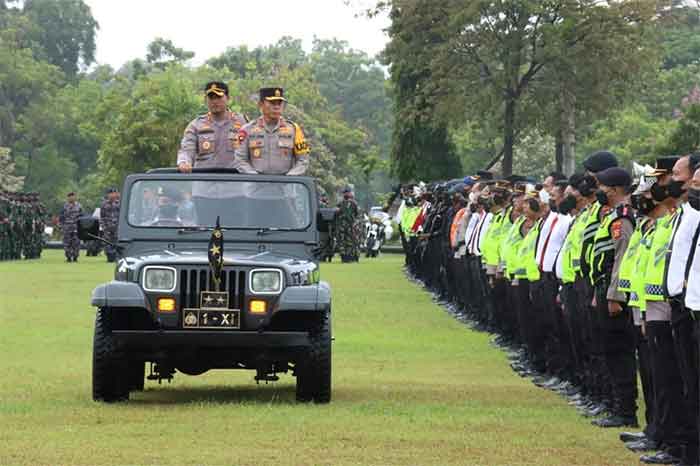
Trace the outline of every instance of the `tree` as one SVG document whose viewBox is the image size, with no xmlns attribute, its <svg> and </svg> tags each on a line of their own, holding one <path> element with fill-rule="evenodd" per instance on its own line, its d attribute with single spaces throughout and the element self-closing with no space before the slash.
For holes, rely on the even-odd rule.
<svg viewBox="0 0 700 466">
<path fill-rule="evenodd" d="M 402 103 L 409 102 L 419 112 L 429 111 L 428 120 L 459 122 L 471 118 L 499 120 L 502 134 L 503 175 L 512 173 L 512 159 L 517 134 L 541 122 L 542 109 L 537 107 L 536 90 L 547 82 L 546 71 L 551 78 L 547 102 L 557 102 L 558 109 L 547 109 L 558 116 L 557 133 L 565 130 L 571 135 L 575 130 L 571 110 L 577 107 L 578 89 L 568 90 L 560 84 L 570 82 L 571 77 L 556 72 L 568 66 L 567 59 L 586 55 L 573 53 L 573 48 L 586 46 L 585 53 L 594 57 L 582 68 L 581 73 L 589 68 L 604 68 L 628 60 L 634 64 L 644 52 L 634 41 L 655 16 L 659 2 L 652 0 L 641 2 L 599 2 L 595 0 L 563 0 L 554 2 L 535 0 L 482 0 L 470 2 L 447 0 L 437 5 L 426 0 L 396 0 L 391 3 L 391 41 L 385 52 L 388 63 L 404 63 L 402 67 L 391 67 L 392 77 L 395 72 L 405 73 L 409 66 L 421 75 L 413 90 L 402 96 Z M 632 78 L 619 72 L 617 76 L 625 82 Z M 603 83 L 611 77 L 602 73 L 598 80 Z M 603 41 L 611 32 L 615 32 L 615 40 Z M 625 50 L 619 54 L 620 37 Z M 598 48 L 607 45 L 616 46 L 602 51 Z M 614 86 L 606 96 L 614 93 Z M 404 47 L 406 41 L 413 47 Z"/>
<path fill-rule="evenodd" d="M 392 5 L 390 15 L 392 22 L 389 32 L 391 39 L 383 56 L 390 69 L 393 92 L 395 122 L 392 139 L 392 171 L 402 182 L 417 179 L 431 180 L 454 177 L 461 173 L 461 166 L 449 134 L 448 126 L 443 119 L 434 117 L 439 111 L 434 100 L 422 91 L 431 85 L 431 58 L 439 44 L 444 44 L 445 40 L 440 34 L 439 24 L 449 17 L 450 10 L 443 2 L 436 4 L 422 0 Z"/>
<path fill-rule="evenodd" d="M 679 122 L 677 127 L 670 135 L 667 142 L 661 146 L 664 153 L 671 154 L 685 154 L 700 150 L 700 104 L 694 103 L 687 106 L 684 110 L 683 116 Z"/>
<path fill-rule="evenodd" d="M 0 147 L 0 190 L 16 192 L 21 190 L 23 188 L 24 178 L 20 176 L 15 176 L 15 165 L 12 160 L 10 153 L 10 149 L 5 147 Z"/>
<path fill-rule="evenodd" d="M 37 39 L 43 50 L 44 58 L 50 63 L 57 66 L 69 77 L 75 77 L 79 70 L 85 68 L 94 62 L 96 31 L 99 27 L 92 15 L 90 8 L 81 0 L 25 0 L 23 13 L 40 27 Z"/>
<path fill-rule="evenodd" d="M 153 64 L 160 69 L 164 69 L 167 65 L 177 63 L 181 64 L 189 60 L 195 56 L 194 52 L 184 50 L 184 49 L 176 47 L 172 41 L 161 38 L 156 38 L 147 46 L 147 55 L 146 59 L 148 63 Z"/>
</svg>

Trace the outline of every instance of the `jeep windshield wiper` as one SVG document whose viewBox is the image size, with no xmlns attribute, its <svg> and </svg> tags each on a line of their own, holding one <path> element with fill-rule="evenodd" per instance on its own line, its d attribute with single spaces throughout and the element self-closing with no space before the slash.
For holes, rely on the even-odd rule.
<svg viewBox="0 0 700 466">
<path fill-rule="evenodd" d="M 210 232 L 214 230 L 215 229 L 211 227 L 197 226 L 190 226 L 188 227 L 183 227 L 177 230 L 179 234 L 184 234 L 202 232 Z M 221 228 L 222 232 L 227 230 L 225 228 Z"/>
</svg>

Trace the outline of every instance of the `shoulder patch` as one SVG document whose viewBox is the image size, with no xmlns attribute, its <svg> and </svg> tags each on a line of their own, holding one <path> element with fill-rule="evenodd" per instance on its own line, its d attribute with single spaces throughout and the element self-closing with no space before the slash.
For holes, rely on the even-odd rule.
<svg viewBox="0 0 700 466">
<path fill-rule="evenodd" d="M 248 135 L 246 130 L 244 129 L 240 129 L 238 133 L 238 139 L 239 143 L 243 143 L 247 137 Z"/>
<path fill-rule="evenodd" d="M 614 240 L 616 240 L 620 238 L 622 234 L 622 219 L 618 219 L 611 224 L 611 235 Z"/>
</svg>

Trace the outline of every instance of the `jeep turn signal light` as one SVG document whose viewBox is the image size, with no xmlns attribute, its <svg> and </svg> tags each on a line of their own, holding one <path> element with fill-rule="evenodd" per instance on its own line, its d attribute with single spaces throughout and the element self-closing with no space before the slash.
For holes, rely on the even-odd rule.
<svg viewBox="0 0 700 466">
<path fill-rule="evenodd" d="M 157 301 L 157 307 L 159 312 L 171 312 L 175 311 L 176 303 L 175 299 L 171 298 L 159 298 Z"/>
<path fill-rule="evenodd" d="M 262 300 L 251 300 L 249 303 L 249 309 L 252 314 L 264 314 L 266 311 L 266 301 Z"/>
</svg>

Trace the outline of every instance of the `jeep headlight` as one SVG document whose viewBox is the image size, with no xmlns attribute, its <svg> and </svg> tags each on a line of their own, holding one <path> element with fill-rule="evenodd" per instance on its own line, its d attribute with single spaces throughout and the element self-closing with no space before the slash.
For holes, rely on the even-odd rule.
<svg viewBox="0 0 700 466">
<path fill-rule="evenodd" d="M 169 292 L 175 290 L 175 270 L 171 268 L 159 267 L 146 267 L 144 272 L 143 287 L 145 291 L 154 291 Z"/>
<path fill-rule="evenodd" d="M 281 292 L 282 288 L 282 272 L 279 270 L 267 269 L 265 270 L 255 270 L 251 271 L 250 288 L 252 293 L 261 294 L 276 294 Z"/>
</svg>

